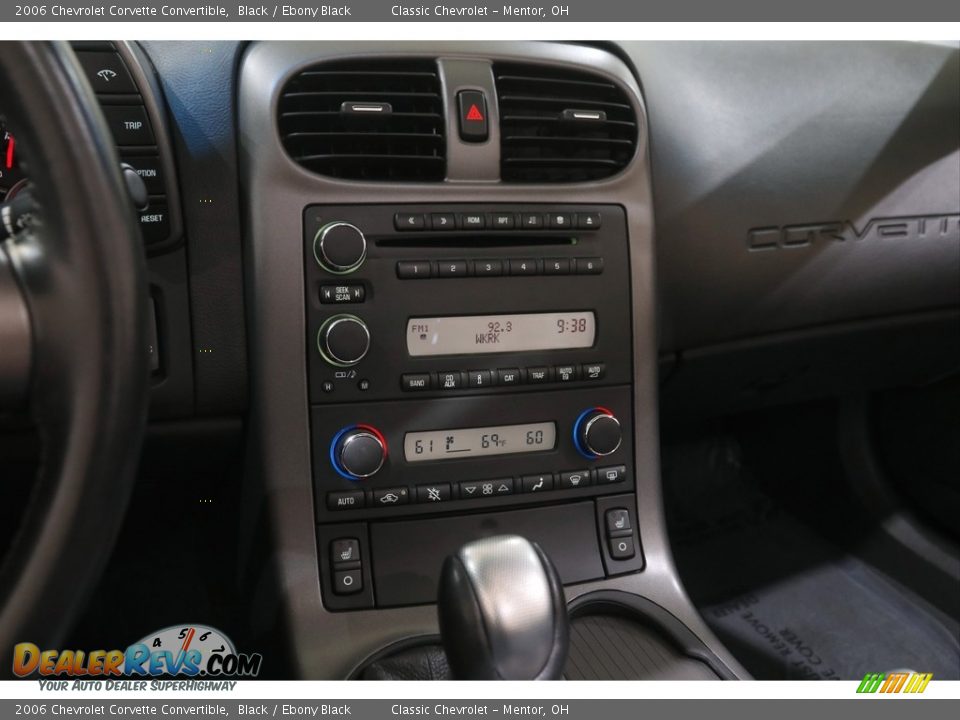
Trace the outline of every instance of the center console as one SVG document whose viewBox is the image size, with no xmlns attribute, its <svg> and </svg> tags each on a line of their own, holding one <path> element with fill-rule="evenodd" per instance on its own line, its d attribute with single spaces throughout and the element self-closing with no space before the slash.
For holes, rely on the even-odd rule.
<svg viewBox="0 0 960 720">
<path fill-rule="evenodd" d="M 645 109 L 636 77 L 617 55 L 597 47 L 558 43 L 252 43 L 242 60 L 237 103 L 248 234 L 244 256 L 251 382 L 250 467 L 258 494 L 250 519 L 262 531 L 257 549 L 280 590 L 259 602 L 257 620 L 264 642 L 280 637 L 299 677 L 333 679 L 355 676 L 366 658 L 438 633 L 437 594 L 444 559 L 477 539 L 516 534 L 536 543 L 555 564 L 566 600 L 591 628 L 611 612 L 653 618 L 654 635 L 673 623 L 677 632 L 666 643 L 685 656 L 708 644 L 727 667 L 736 667 L 685 596 L 671 559 L 662 509 L 658 454 L 653 223 Z M 653 647 L 645 630 L 632 633 L 638 647 Z M 597 655 L 574 641 L 572 651 Z"/>
<path fill-rule="evenodd" d="M 636 528 L 634 486 L 629 248 L 624 210 L 616 205 L 439 204 L 310 206 L 303 213 L 306 323 L 313 472 L 325 606 L 337 610 L 432 602 L 442 559 L 462 544 L 469 519 L 390 523 L 398 517 L 435 518 L 488 512 L 499 529 L 541 540 L 567 583 L 638 571 L 644 564 Z M 570 544 L 573 520 L 586 531 L 576 544 Z M 398 533 L 407 538 L 429 538 L 427 543 L 390 541 Z"/>
</svg>

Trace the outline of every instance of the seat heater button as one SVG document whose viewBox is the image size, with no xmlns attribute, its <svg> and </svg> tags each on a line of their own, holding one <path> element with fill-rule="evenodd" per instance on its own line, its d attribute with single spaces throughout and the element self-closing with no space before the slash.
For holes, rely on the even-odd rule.
<svg viewBox="0 0 960 720">
<path fill-rule="evenodd" d="M 623 536 L 632 534 L 632 529 L 629 512 L 626 508 L 615 508 L 607 511 L 605 515 L 607 536 L 611 538 Z"/>
<path fill-rule="evenodd" d="M 330 549 L 331 560 L 335 566 L 341 566 L 344 564 L 360 563 L 361 559 L 359 541 L 355 538 L 343 538 L 332 541 Z M 339 569 L 347 569 L 342 567 Z"/>
</svg>

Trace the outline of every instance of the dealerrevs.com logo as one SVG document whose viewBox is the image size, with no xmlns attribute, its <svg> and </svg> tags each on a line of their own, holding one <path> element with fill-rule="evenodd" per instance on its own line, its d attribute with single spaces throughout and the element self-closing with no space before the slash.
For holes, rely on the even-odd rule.
<svg viewBox="0 0 960 720">
<path fill-rule="evenodd" d="M 201 625 L 182 625 L 168 627 L 147 636 L 123 650 L 73 650 L 41 649 L 35 644 L 27 642 L 15 644 L 13 655 L 13 671 L 16 676 L 23 678 L 35 675 L 46 678 L 58 677 L 71 678 L 117 678 L 170 676 L 203 677 L 256 677 L 260 672 L 262 655 L 238 653 L 229 637 L 214 628 Z"/>
</svg>

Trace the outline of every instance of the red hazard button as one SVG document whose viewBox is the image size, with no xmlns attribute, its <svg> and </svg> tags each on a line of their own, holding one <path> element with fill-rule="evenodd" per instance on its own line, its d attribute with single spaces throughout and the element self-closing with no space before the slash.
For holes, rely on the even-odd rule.
<svg viewBox="0 0 960 720">
<path fill-rule="evenodd" d="M 461 139 L 470 142 L 481 142 L 488 139 L 488 129 L 487 110 L 485 97 L 482 91 L 465 90 L 458 93 L 459 122 Z"/>
</svg>

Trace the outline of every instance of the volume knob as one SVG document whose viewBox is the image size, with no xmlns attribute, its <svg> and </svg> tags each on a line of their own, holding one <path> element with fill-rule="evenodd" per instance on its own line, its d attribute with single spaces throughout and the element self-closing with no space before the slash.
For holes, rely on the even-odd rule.
<svg viewBox="0 0 960 720">
<path fill-rule="evenodd" d="M 365 237 L 361 230 L 352 224 L 338 221 L 329 223 L 320 228 L 314 238 L 314 255 L 319 265 L 333 274 L 347 274 L 355 271 L 362 265 L 366 257 L 367 245 Z"/>
<path fill-rule="evenodd" d="M 386 459 L 387 453 L 386 440 L 380 431 L 370 425 L 356 425 L 344 429 L 337 433 L 331 444 L 330 458 L 335 470 L 341 475 L 351 480 L 355 480 L 370 477 L 381 469 Z"/>
<path fill-rule="evenodd" d="M 618 449 L 622 441 L 622 429 L 620 423 L 610 410 L 598 407 L 586 410 L 580 415 L 574 425 L 574 442 L 579 452 L 589 459 L 610 455 Z"/>
<path fill-rule="evenodd" d="M 365 323 L 358 317 L 346 314 L 338 314 L 325 321 L 318 332 L 317 343 L 320 354 L 329 364 L 340 367 L 348 367 L 359 363 L 367 354 L 370 344 L 370 333 Z"/>
</svg>

